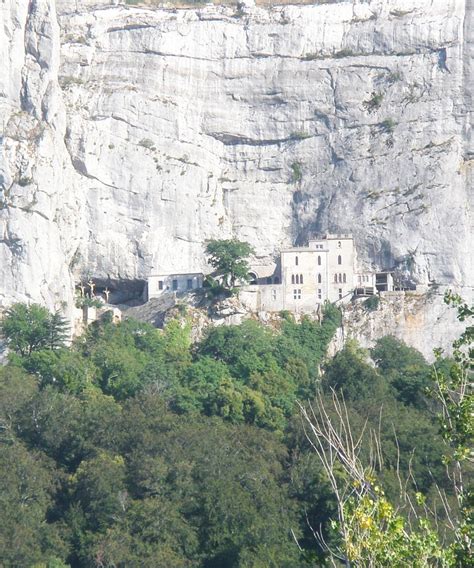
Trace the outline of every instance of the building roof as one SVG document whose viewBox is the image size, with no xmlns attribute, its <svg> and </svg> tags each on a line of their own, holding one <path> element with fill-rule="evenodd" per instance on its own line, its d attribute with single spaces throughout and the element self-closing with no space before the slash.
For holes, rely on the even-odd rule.
<svg viewBox="0 0 474 568">
<path fill-rule="evenodd" d="M 184 272 L 180 273 L 169 273 L 163 274 L 165 273 L 157 274 L 150 274 L 148 278 L 167 278 L 171 277 L 188 276 L 203 276 L 205 275 L 201 272 Z"/>
<path fill-rule="evenodd" d="M 313 253 L 317 252 L 317 249 L 315 249 L 307 247 L 294 247 L 290 248 L 284 249 L 280 251 L 281 253 L 294 252 L 309 252 Z"/>
</svg>

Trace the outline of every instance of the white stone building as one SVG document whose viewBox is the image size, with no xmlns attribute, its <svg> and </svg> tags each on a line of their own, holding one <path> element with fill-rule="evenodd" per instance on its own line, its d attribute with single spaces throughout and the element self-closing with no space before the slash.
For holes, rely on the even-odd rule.
<svg viewBox="0 0 474 568">
<path fill-rule="evenodd" d="M 368 295 L 381 291 L 393 291 L 393 282 L 391 274 L 387 272 L 375 273 L 359 273 L 356 269 L 356 253 L 352 236 L 347 234 L 328 234 L 318 239 L 311 239 L 306 247 L 295 247 L 282 250 L 279 258 L 274 264 L 268 265 L 252 266 L 250 273 L 251 279 L 249 284 L 241 288 L 239 294 L 242 302 L 255 311 L 277 312 L 283 310 L 299 313 L 319 312 L 321 306 L 325 301 L 336 302 L 348 302 L 357 290 L 359 294 Z M 202 287 L 204 278 L 202 273 L 191 273 L 187 274 L 161 275 L 151 276 L 148 281 L 148 299 L 157 297 L 167 292 L 182 292 L 191 291 Z"/>
<path fill-rule="evenodd" d="M 148 300 L 159 297 L 165 293 L 174 292 L 178 293 L 183 292 L 190 292 L 202 288 L 204 277 L 202 273 L 183 273 L 179 274 L 150 275 L 148 279 L 148 292 L 147 294 Z"/>
<path fill-rule="evenodd" d="M 356 253 L 352 236 L 347 234 L 329 234 L 317 239 L 310 240 L 307 247 L 294 247 L 281 251 L 278 263 L 271 267 L 252 267 L 253 280 L 250 285 L 243 288 L 240 295 L 245 304 L 257 311 L 274 311 L 287 310 L 297 313 L 305 313 L 318 312 L 324 301 L 337 302 L 348 302 L 357 290 L 359 294 L 369 295 L 382 291 L 393 291 L 393 280 L 390 273 L 358 273 L 356 269 Z"/>
</svg>

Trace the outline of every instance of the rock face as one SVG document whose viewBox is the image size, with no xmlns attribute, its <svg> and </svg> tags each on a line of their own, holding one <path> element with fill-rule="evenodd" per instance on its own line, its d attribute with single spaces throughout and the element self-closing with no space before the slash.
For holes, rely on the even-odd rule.
<svg viewBox="0 0 474 568">
<path fill-rule="evenodd" d="M 150 272 L 203 270 L 203 243 L 206 239 L 234 237 L 253 243 L 258 258 L 264 263 L 282 246 L 301 242 L 322 231 L 354 233 L 362 267 L 395 268 L 413 282 L 463 286 L 472 284 L 469 241 L 469 192 L 472 182 L 474 146 L 472 127 L 474 0 L 357 0 L 307 6 L 279 6 L 268 10 L 246 4 L 239 8 L 207 6 L 196 10 L 156 10 L 126 6 L 117 1 L 51 0 L 5 0 L 1 5 L 0 52 L 4 68 L 0 78 L 1 145 L 0 162 L 0 303 L 29 299 L 55 307 L 72 304 L 73 282 L 84 276 L 115 281 L 145 279 Z"/>
</svg>

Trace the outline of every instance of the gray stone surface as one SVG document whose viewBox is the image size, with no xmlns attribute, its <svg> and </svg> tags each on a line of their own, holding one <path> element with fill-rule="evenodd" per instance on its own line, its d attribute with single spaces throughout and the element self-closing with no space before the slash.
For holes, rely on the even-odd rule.
<svg viewBox="0 0 474 568">
<path fill-rule="evenodd" d="M 263 263 L 280 248 L 326 230 L 354 232 L 362 266 L 378 268 L 395 267 L 412 282 L 472 286 L 469 213 L 473 163 L 472 100 L 473 0 L 370 0 L 307 6 L 281 6 L 266 10 L 248 4 L 241 10 L 210 6 L 195 10 L 154 10 L 83 0 L 6 0 L 0 6 L 0 54 L 3 66 L 0 82 L 0 125 L 3 129 L 0 152 L 0 306 L 19 299 L 40 301 L 52 307 L 72 306 L 73 282 L 85 274 L 102 279 L 145 279 L 151 271 L 203 270 L 203 242 L 209 238 L 233 236 L 251 242 Z"/>
</svg>

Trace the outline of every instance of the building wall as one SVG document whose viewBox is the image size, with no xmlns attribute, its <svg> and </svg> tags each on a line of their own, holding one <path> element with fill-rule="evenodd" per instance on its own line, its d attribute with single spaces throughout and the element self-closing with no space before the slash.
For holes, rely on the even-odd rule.
<svg viewBox="0 0 474 568">
<path fill-rule="evenodd" d="M 279 284 L 274 285 L 249 285 L 242 288 L 239 292 L 239 298 L 243 304 L 253 311 L 278 312 L 284 309 L 283 292 L 283 285 Z"/>
<path fill-rule="evenodd" d="M 329 301 L 334 302 L 338 301 L 341 297 L 347 300 L 346 296 L 353 290 L 355 285 L 354 270 L 355 254 L 353 241 L 352 237 L 339 235 L 340 236 L 328 236 L 326 240 L 328 252 L 327 254 L 328 278 L 328 293 L 327 297 Z"/>
<path fill-rule="evenodd" d="M 186 274 L 164 275 L 154 275 L 149 277 L 148 282 L 148 299 L 158 297 L 165 293 L 173 292 L 188 292 L 203 287 L 203 275 L 195 273 L 188 273 Z"/>
<path fill-rule="evenodd" d="M 283 298 L 283 309 L 295 312 L 300 312 L 315 311 L 318 304 L 324 301 L 325 291 L 326 255 L 322 252 L 319 254 L 308 248 L 294 249 L 282 251 L 281 255 Z M 321 283 L 318 283 L 318 274 L 321 274 Z M 321 263 L 318 265 L 318 256 Z"/>
</svg>

